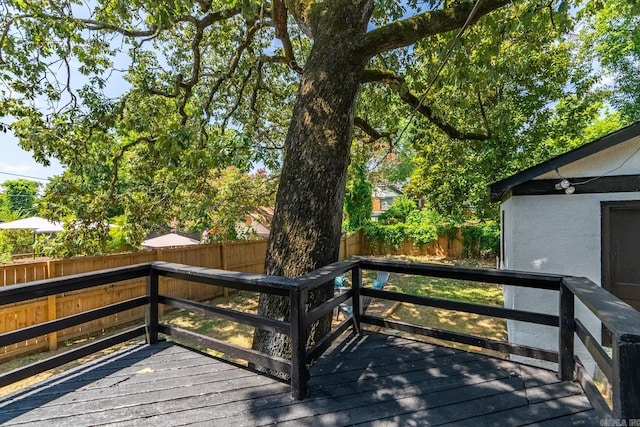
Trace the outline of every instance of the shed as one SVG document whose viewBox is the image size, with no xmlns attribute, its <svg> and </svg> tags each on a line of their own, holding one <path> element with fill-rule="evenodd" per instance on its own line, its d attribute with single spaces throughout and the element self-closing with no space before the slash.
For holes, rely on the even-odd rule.
<svg viewBox="0 0 640 427">
<path fill-rule="evenodd" d="M 494 183 L 490 187 L 491 200 L 501 201 L 501 268 L 515 270 L 582 276 L 602 286 L 634 307 L 640 310 L 640 169 L 640 121 L 594 141 Z M 504 286 L 505 306 L 514 309 L 539 311 L 558 314 L 558 295 L 554 292 Z M 558 339 L 556 328 L 524 324 L 516 321 L 508 321 L 509 341 L 547 348 L 556 348 Z M 599 321 L 578 302 L 576 306 L 576 315 L 597 339 L 603 340 L 605 346 L 608 338 Z M 578 355 L 591 371 L 595 366 L 585 348 L 577 348 Z"/>
</svg>

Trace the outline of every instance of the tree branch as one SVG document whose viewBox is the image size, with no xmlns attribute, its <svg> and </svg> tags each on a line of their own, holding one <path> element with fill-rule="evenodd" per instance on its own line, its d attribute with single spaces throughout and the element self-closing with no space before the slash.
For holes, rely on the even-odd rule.
<svg viewBox="0 0 640 427">
<path fill-rule="evenodd" d="M 479 105 L 480 110 L 488 137 L 492 135 L 491 131 L 487 117 L 482 100 L 481 94 L 479 88 L 477 91 L 477 97 Z"/>
<path fill-rule="evenodd" d="M 384 138 L 390 140 L 391 138 L 390 133 L 381 133 L 379 132 L 365 120 L 359 117 L 354 117 L 354 125 L 356 126 L 369 136 L 369 143 L 374 142 Z"/>
<path fill-rule="evenodd" d="M 218 78 L 215 83 L 212 84 L 210 89 L 204 106 L 205 116 L 200 127 L 204 130 L 210 120 L 212 112 L 211 111 L 211 105 L 216 94 L 224 81 L 230 78 L 235 72 L 243 55 L 245 50 L 247 50 L 254 38 L 256 33 L 262 24 L 253 22 L 254 24 L 250 26 L 243 40 L 238 47 L 228 67 L 227 72 Z"/>
<path fill-rule="evenodd" d="M 370 83 L 375 82 L 385 84 L 398 92 L 400 99 L 412 107 L 416 112 L 421 114 L 451 138 L 461 140 L 472 140 L 483 141 L 489 139 L 491 135 L 469 132 L 464 132 L 445 122 L 435 114 L 431 107 L 422 103 L 421 100 L 406 89 L 404 80 L 394 72 L 390 70 L 364 70 L 361 81 L 364 83 Z"/>
<path fill-rule="evenodd" d="M 224 119 L 221 125 L 221 133 L 224 134 L 226 128 L 228 123 L 231 118 L 235 113 L 239 107 L 242 101 L 246 87 L 252 74 L 253 70 L 249 68 L 247 75 L 243 79 L 241 83 L 239 92 L 233 105 L 231 109 L 224 118 Z"/>
<path fill-rule="evenodd" d="M 114 156 L 112 160 L 113 164 L 113 177 L 111 181 L 109 193 L 109 200 L 112 201 L 115 199 L 115 195 L 119 172 L 119 163 L 122 158 L 127 151 L 131 148 L 139 144 L 143 143 L 154 144 L 156 140 L 153 140 L 147 137 L 141 137 L 133 141 L 126 144 L 121 147 L 119 152 Z"/>
<path fill-rule="evenodd" d="M 294 71 L 299 74 L 302 74 L 302 69 L 298 64 L 295 57 L 287 26 L 288 14 L 287 9 L 283 0 L 273 0 L 273 11 L 272 15 L 276 37 L 282 42 L 287 65 Z"/>
<path fill-rule="evenodd" d="M 366 33 L 363 37 L 361 47 L 363 53 L 370 56 L 397 48 L 409 46 L 424 38 L 454 30 L 462 27 L 469 17 L 474 4 L 466 2 L 455 7 L 447 8 L 421 13 L 406 19 L 394 22 Z M 469 25 L 474 24 L 481 17 L 512 2 L 509 0 L 479 0 L 480 4 Z"/>
</svg>

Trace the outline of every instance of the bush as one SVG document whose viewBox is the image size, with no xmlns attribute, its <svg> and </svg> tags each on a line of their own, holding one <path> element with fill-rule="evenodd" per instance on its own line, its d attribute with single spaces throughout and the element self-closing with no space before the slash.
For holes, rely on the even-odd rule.
<svg viewBox="0 0 640 427">
<path fill-rule="evenodd" d="M 407 236 L 406 231 L 406 227 L 404 223 L 389 225 L 385 225 L 372 222 L 363 227 L 364 235 L 371 241 L 381 242 L 394 248 L 395 249 L 399 249 L 403 244 Z"/>
<path fill-rule="evenodd" d="M 407 237 L 411 238 L 417 246 L 421 246 L 426 245 L 437 239 L 439 234 L 437 224 L 441 221 L 441 217 L 433 211 L 426 209 L 414 211 L 409 214 L 406 221 L 407 229 Z"/>
<path fill-rule="evenodd" d="M 364 230 L 365 235 L 369 240 L 381 242 L 391 246 L 395 249 L 399 249 L 407 239 L 411 239 L 417 246 L 424 246 L 436 240 L 439 235 L 439 228 L 438 224 L 442 221 L 442 217 L 433 211 L 426 209 L 421 210 L 413 210 L 406 213 L 405 221 L 391 224 L 370 223 Z M 400 218 L 399 216 L 393 216 L 396 220 Z"/>
<path fill-rule="evenodd" d="M 381 214 L 377 219 L 381 222 L 388 225 L 406 222 L 408 216 L 412 213 L 416 211 L 416 204 L 405 196 L 398 196 L 393 202 L 387 211 Z"/>
<path fill-rule="evenodd" d="M 497 254 L 499 250 L 500 232 L 499 224 L 494 221 L 489 221 L 476 224 L 463 224 L 450 218 L 445 217 L 430 209 L 422 210 L 414 210 L 407 214 L 405 222 L 401 222 L 393 224 L 383 224 L 372 222 L 363 229 L 364 234 L 369 241 L 382 243 L 391 247 L 396 250 L 400 249 L 406 240 L 411 240 L 416 246 L 423 246 L 437 240 L 439 236 L 446 236 L 450 239 L 458 238 L 458 230 L 462 231 L 463 248 L 465 256 L 470 257 L 479 256 L 488 256 Z"/>
<path fill-rule="evenodd" d="M 474 255 L 474 249 L 477 248 L 480 256 L 488 256 L 498 254 L 500 241 L 500 228 L 498 223 L 494 221 L 488 221 L 483 223 L 472 225 L 462 225 L 463 247 L 466 255 L 470 257 Z"/>
</svg>

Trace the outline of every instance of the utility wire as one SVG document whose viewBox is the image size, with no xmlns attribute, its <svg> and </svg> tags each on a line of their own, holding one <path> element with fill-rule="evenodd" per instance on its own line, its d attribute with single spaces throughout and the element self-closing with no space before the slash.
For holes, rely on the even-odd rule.
<svg viewBox="0 0 640 427">
<path fill-rule="evenodd" d="M 32 176 L 19 174 L 0 171 L 0 174 L 8 175 L 13 176 L 38 180 L 43 181 L 48 181 L 51 179 L 47 178 L 36 177 Z"/>
<path fill-rule="evenodd" d="M 421 107 L 430 91 L 444 68 L 452 53 L 455 47 L 461 38 L 463 33 L 472 21 L 479 7 L 481 0 L 476 0 L 476 1 L 465 22 L 452 41 L 436 73 L 431 80 L 424 93 L 419 100 L 418 105 L 413 109 L 409 120 L 400 133 L 395 142 L 399 142 L 399 141 L 413 121 L 419 108 Z"/>
</svg>

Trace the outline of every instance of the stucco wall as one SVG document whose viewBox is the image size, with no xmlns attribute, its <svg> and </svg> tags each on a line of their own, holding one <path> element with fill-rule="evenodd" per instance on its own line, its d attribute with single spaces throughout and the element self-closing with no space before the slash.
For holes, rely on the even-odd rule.
<svg viewBox="0 0 640 427">
<path fill-rule="evenodd" d="M 504 251 L 501 266 L 507 269 L 562 274 L 586 277 L 597 284 L 601 284 L 601 201 L 640 200 L 640 193 L 610 193 L 606 194 L 586 194 L 531 196 L 513 196 L 502 204 Z M 558 314 L 558 297 L 556 292 L 504 286 L 505 306 L 509 308 Z M 557 328 L 526 324 L 522 322 L 508 321 L 509 341 L 557 350 Z M 601 335 L 601 324 L 579 301 L 576 305 L 576 315 L 598 340 Z M 592 373 L 596 365 L 577 339 L 576 353 Z M 542 364 L 554 369 L 556 365 Z"/>
</svg>

